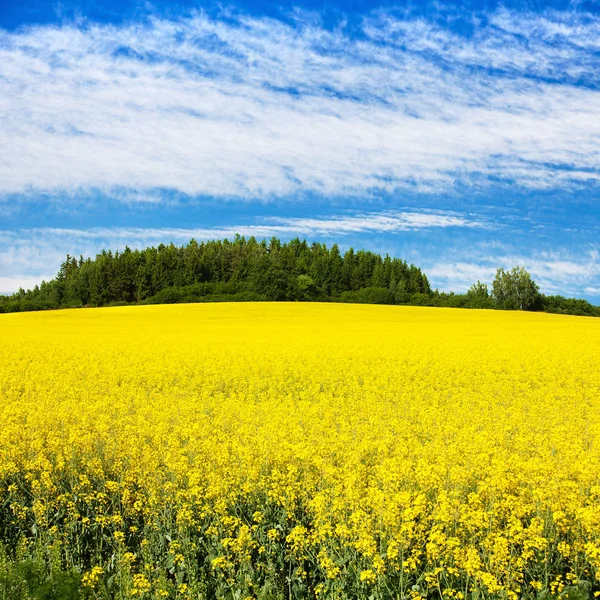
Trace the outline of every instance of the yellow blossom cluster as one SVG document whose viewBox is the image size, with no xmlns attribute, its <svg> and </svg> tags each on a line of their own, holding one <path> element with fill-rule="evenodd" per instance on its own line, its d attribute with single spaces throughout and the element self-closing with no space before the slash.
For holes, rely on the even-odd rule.
<svg viewBox="0 0 600 600">
<path fill-rule="evenodd" d="M 0 315 L 0 543 L 4 557 L 42 559 L 50 569 L 75 569 L 93 598 L 487 598 L 592 597 L 600 588 L 600 320 L 533 313 L 361 305 L 248 303 L 126 307 Z"/>
</svg>

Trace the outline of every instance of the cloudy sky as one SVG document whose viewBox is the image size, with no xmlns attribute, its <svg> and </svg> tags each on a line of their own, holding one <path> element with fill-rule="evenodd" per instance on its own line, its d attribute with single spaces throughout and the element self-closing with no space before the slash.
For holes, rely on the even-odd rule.
<svg viewBox="0 0 600 600">
<path fill-rule="evenodd" d="M 586 298 L 600 305 L 600 2 L 381 2 L 355 0 L 212 3 L 123 0 L 0 0 L 0 294 L 53 277 L 66 253 L 91 257 L 102 248 L 136 247 L 241 234 L 288 239 L 296 236 L 399 256 L 422 267 L 438 289 L 462 291 L 477 279 L 490 283 L 497 267 L 526 266 L 545 292 Z"/>
</svg>

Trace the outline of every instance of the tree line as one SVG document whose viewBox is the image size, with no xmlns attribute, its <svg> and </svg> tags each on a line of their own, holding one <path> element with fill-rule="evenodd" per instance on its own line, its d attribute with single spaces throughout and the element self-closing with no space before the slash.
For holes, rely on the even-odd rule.
<svg viewBox="0 0 600 600">
<path fill-rule="evenodd" d="M 400 259 L 351 248 L 342 254 L 336 244 L 309 243 L 297 238 L 285 243 L 276 238 L 261 241 L 237 235 L 234 240 L 192 241 L 182 247 L 173 244 L 136 250 L 127 247 L 122 251 L 104 250 L 94 258 L 67 256 L 55 278 L 29 290 L 22 289 L 10 296 L 0 296 L 0 312 L 10 312 L 93 306 L 221 301 L 326 301 L 383 304 L 536 310 L 569 314 L 600 316 L 600 309 L 583 300 L 543 295 L 526 271 L 521 268 L 506 271 L 499 269 L 491 289 L 478 281 L 465 294 L 447 293 L 432 289 L 426 276 L 419 268 Z"/>
</svg>

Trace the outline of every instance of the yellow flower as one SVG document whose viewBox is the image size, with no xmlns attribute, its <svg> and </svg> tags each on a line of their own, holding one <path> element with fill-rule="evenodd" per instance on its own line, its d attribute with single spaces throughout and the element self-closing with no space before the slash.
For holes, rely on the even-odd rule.
<svg viewBox="0 0 600 600">
<path fill-rule="evenodd" d="M 454 600 L 474 594 L 516 599 L 545 589 L 556 597 L 580 579 L 591 581 L 600 568 L 600 525 L 598 471 L 600 440 L 600 320 L 518 312 L 470 311 L 418 307 L 288 303 L 146 306 L 0 315 L 0 508 L 23 559 L 33 558 L 40 541 L 47 541 L 50 554 L 82 567 L 84 587 L 97 591 L 108 574 L 131 584 L 130 597 L 174 595 L 169 582 L 186 572 L 186 598 L 200 589 L 257 589 L 266 578 L 312 585 L 306 573 L 322 573 L 322 583 L 309 592 L 320 598 L 345 594 L 344 585 L 387 588 L 402 576 L 420 583 L 406 595 L 418 599 L 435 590 Z M 195 582 L 189 559 L 208 549 L 215 556 L 205 582 Z M 197 263 L 189 265 L 190 273 L 203 271 L 200 249 Z M 558 563 L 564 576 L 546 582 Z M 282 560 L 298 561 L 290 571 L 280 566 Z M 140 276 L 157 276 L 138 264 Z M 110 559 L 116 544 L 120 560 Z"/>
<path fill-rule="evenodd" d="M 377 576 L 375 572 L 369 569 L 370 570 L 365 570 L 361 571 L 360 576 L 360 580 L 369 584 L 373 584 L 376 582 Z"/>
<path fill-rule="evenodd" d="M 86 587 L 91 589 L 95 589 L 100 579 L 104 572 L 103 568 L 100 566 L 95 566 L 89 571 L 84 573 L 82 577 L 82 584 Z"/>
<path fill-rule="evenodd" d="M 133 577 L 133 587 L 131 593 L 134 596 L 140 596 L 150 591 L 152 586 L 144 574 L 135 574 Z"/>
</svg>

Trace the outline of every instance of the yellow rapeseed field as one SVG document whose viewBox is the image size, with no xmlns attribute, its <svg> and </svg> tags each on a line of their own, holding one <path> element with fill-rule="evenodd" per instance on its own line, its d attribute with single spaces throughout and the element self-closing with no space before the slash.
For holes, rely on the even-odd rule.
<svg viewBox="0 0 600 600">
<path fill-rule="evenodd" d="M 45 563 L 50 571 L 77 570 L 90 598 L 507 598 L 592 597 L 600 588 L 600 320 L 529 313 L 387 306 L 261 303 L 148 306 L 0 315 L 0 532 L 4 562 L 31 558 Z"/>
</svg>

